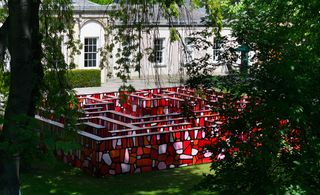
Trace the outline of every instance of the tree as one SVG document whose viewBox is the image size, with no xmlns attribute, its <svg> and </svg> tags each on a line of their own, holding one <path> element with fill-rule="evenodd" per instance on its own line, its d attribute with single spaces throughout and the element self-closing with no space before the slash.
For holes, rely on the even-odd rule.
<svg viewBox="0 0 320 195">
<path fill-rule="evenodd" d="M 8 42 L 4 44 L 8 49 L 11 56 L 11 72 L 10 89 L 7 107 L 6 107 L 3 131 L 1 135 L 1 142 L 7 142 L 13 145 L 18 144 L 16 139 L 18 127 L 16 119 L 17 117 L 22 115 L 31 116 L 34 114 L 36 101 L 39 96 L 39 83 L 41 83 L 43 72 L 41 64 L 41 46 L 39 28 L 39 17 L 38 13 L 40 1 L 14 1 L 9 1 L 9 15 L 2 27 L 3 31 L 3 36 Z M 18 151 L 14 151 L 18 153 L 11 153 L 9 157 L 4 157 L 2 152 L 1 158 L 2 172 L 7 183 L 1 185 L 1 191 L 5 194 L 19 194 L 19 187 L 18 174 L 16 170 L 17 163 L 15 158 L 18 158 L 19 154 Z M 28 121 L 23 122 L 28 123 Z"/>
<path fill-rule="evenodd" d="M 19 194 L 19 160 L 25 151 L 32 147 L 36 148 L 37 146 L 29 145 L 30 138 L 34 140 L 37 136 L 34 128 L 31 128 L 33 124 L 32 119 L 34 116 L 36 108 L 42 95 L 48 91 L 43 88 L 43 80 L 44 70 L 60 68 L 60 72 L 67 68 L 65 63 L 60 63 L 61 59 L 60 45 L 58 50 L 51 50 L 50 54 L 42 51 L 43 48 L 48 48 L 50 43 L 51 49 L 56 49 L 52 43 L 59 45 L 61 41 L 58 35 L 64 32 L 68 34 L 68 25 L 72 21 L 69 14 L 67 14 L 70 9 L 70 1 L 56 1 L 53 6 L 52 1 L 27 0 L 9 0 L 7 6 L 8 10 L 8 14 L 1 28 L 0 54 L 2 60 L 6 50 L 8 50 L 11 58 L 10 65 L 10 86 L 8 99 L 5 111 L 3 129 L 0 135 L 0 139 L 1 143 L 0 148 L 1 153 L 0 172 L 0 190 L 1 194 Z M 40 13 L 40 9 L 44 10 L 49 8 L 51 12 L 47 13 Z M 67 87 L 62 87 L 60 91 L 65 91 Z M 50 18 L 45 15 L 51 13 Z M 58 11 L 53 14 L 53 9 Z M 46 23 L 51 18 L 51 23 Z M 58 62 L 61 66 L 57 67 Z M 40 23 L 41 19 L 44 22 Z"/>
<path fill-rule="evenodd" d="M 256 52 L 256 59 L 250 73 L 240 78 L 234 86 L 227 85 L 228 91 L 227 97 L 233 99 L 232 104 L 225 102 L 215 105 L 222 115 L 226 116 L 225 123 L 221 130 L 226 139 L 220 139 L 217 145 L 212 149 L 215 155 L 215 162 L 211 165 L 216 175 L 208 175 L 203 185 L 210 189 L 228 193 L 247 194 L 318 194 L 320 177 L 319 166 L 320 158 L 319 113 L 320 103 L 319 77 L 320 63 L 319 29 L 319 17 L 320 5 L 318 1 L 276 0 L 270 1 L 244 0 L 237 4 L 238 8 L 235 16 L 236 20 L 233 27 L 235 36 L 242 42 L 248 44 L 250 48 Z M 249 103 L 239 112 L 239 105 L 234 102 L 243 100 L 243 94 L 249 97 Z"/>
</svg>

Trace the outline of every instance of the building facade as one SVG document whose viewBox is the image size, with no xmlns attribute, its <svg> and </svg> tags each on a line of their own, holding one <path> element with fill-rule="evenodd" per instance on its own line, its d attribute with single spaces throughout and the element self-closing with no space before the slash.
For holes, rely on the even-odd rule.
<svg viewBox="0 0 320 195">
<path fill-rule="evenodd" d="M 130 77 L 143 79 L 154 78 L 160 78 L 172 80 L 182 77 L 186 77 L 186 71 L 183 64 L 189 63 L 193 60 L 206 55 L 210 56 L 209 61 L 214 64 L 217 60 L 218 52 L 220 48 L 216 45 L 214 36 L 206 37 L 206 41 L 210 42 L 213 46 L 202 49 L 197 48 L 191 40 L 195 37 L 197 33 L 209 28 L 202 22 L 206 10 L 199 9 L 188 12 L 182 10 L 181 17 L 170 23 L 162 17 L 156 20 L 157 28 L 153 28 L 153 33 L 142 31 L 140 35 L 141 39 L 132 41 L 139 41 L 139 49 L 143 55 L 139 63 L 139 71 L 134 67 L 130 67 Z M 74 28 L 75 38 L 81 42 L 80 53 L 73 58 L 77 69 L 101 69 L 101 83 L 106 82 L 108 78 L 115 78 L 117 75 L 117 63 L 118 59 L 117 52 L 121 45 L 119 44 L 115 45 L 112 51 L 108 55 L 104 60 L 102 56 L 103 49 L 116 35 L 116 30 L 106 30 L 117 25 L 110 23 L 107 12 L 116 8 L 117 5 L 108 5 L 108 6 L 96 4 L 86 0 L 74 0 L 73 4 L 75 24 Z M 170 27 L 174 27 L 179 34 L 180 41 L 171 42 L 170 38 L 171 34 Z M 224 66 L 219 66 L 211 73 L 222 75 L 227 74 L 227 68 Z M 66 46 L 62 46 L 67 62 L 71 62 L 68 58 L 68 50 Z M 223 35 L 230 35 L 232 29 L 224 28 L 221 33 Z M 150 56 L 147 51 L 150 47 L 153 51 L 153 60 L 150 60 Z M 100 64 L 108 64 L 101 67 Z"/>
</svg>

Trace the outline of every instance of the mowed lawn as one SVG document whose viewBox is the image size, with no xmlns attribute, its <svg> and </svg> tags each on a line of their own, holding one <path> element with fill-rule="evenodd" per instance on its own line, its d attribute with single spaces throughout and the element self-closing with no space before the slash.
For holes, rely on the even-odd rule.
<svg viewBox="0 0 320 195">
<path fill-rule="evenodd" d="M 198 191 L 194 190 L 194 186 L 200 181 L 203 176 L 202 173 L 210 173 L 210 164 L 206 164 L 193 166 L 139 174 L 110 176 L 103 178 L 98 178 L 85 174 L 78 169 L 73 168 L 60 162 L 53 162 L 48 165 L 42 165 L 37 170 L 29 171 L 24 171 L 21 176 L 22 194 L 29 195 L 45 195 L 49 194 L 64 195 L 113 195 L 111 194 L 122 195 L 130 194 L 137 195 L 151 195 L 190 194 L 198 195 L 213 194 L 205 191 Z"/>
</svg>

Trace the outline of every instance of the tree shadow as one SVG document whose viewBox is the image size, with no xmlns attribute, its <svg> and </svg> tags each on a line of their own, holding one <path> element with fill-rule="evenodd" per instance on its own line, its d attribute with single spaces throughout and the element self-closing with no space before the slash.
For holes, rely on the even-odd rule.
<svg viewBox="0 0 320 195">
<path fill-rule="evenodd" d="M 152 172 L 129 175 L 108 176 L 104 178 L 97 178 L 84 174 L 81 170 L 71 167 L 60 162 L 54 162 L 54 165 L 39 168 L 36 170 L 30 170 L 22 174 L 21 179 L 21 186 L 23 194 L 41 195 L 45 194 L 70 195 L 90 195 L 111 194 L 124 195 L 128 194 L 139 195 L 149 195 L 192 194 L 198 195 L 209 194 L 214 194 L 206 191 L 196 191 L 194 188 L 200 181 L 203 178 L 202 173 L 209 173 L 209 164 L 192 166 Z"/>
</svg>

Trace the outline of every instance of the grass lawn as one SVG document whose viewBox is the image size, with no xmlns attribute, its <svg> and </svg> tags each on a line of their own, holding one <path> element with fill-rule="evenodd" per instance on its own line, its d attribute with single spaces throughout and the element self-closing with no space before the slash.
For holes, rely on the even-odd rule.
<svg viewBox="0 0 320 195">
<path fill-rule="evenodd" d="M 209 173 L 210 164 L 201 165 L 179 168 L 161 171 L 152 172 L 140 174 L 110 176 L 103 178 L 97 178 L 84 174 L 78 169 L 73 168 L 60 162 L 54 162 L 49 165 L 42 165 L 36 170 L 23 172 L 21 176 L 21 182 L 22 194 L 27 195 L 45 195 L 49 194 L 64 195 L 110 195 L 114 194 L 119 195 L 131 194 L 136 195 L 151 195 L 158 194 L 162 195 L 173 194 L 192 194 L 196 195 L 213 194 L 205 191 L 196 191 L 192 188 L 202 179 L 202 173 Z"/>
</svg>

